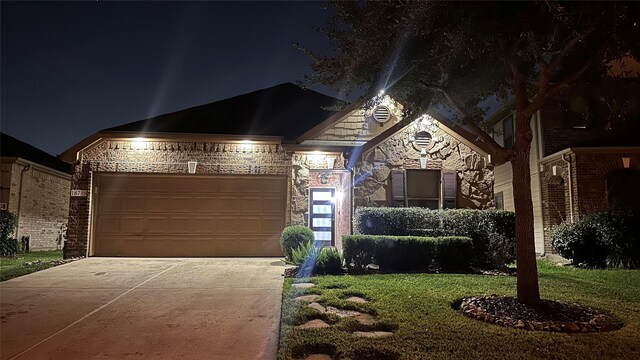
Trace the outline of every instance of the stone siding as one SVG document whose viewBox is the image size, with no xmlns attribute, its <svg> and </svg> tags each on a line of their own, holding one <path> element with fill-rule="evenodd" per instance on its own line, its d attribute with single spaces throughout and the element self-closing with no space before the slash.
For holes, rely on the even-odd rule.
<svg viewBox="0 0 640 360">
<path fill-rule="evenodd" d="M 80 160 L 74 167 L 72 190 L 87 190 L 88 197 L 72 197 L 69 212 L 68 240 L 65 247 L 65 257 L 86 255 L 90 226 L 90 209 L 92 172 L 135 172 L 173 174 L 187 174 L 187 162 L 191 160 L 198 161 L 196 174 L 215 174 L 244 175 L 255 174 L 291 176 L 291 156 L 287 154 L 280 144 L 266 144 L 254 143 L 248 144 L 217 141 L 149 141 L 143 144 L 137 144 L 132 140 L 101 140 L 98 144 L 83 151 Z M 289 203 L 288 203 L 286 224 L 291 223 Z"/>
<path fill-rule="evenodd" d="M 390 172 L 394 169 L 420 169 L 420 151 L 415 148 L 409 137 L 420 131 L 428 131 L 432 136 L 433 144 L 428 151 L 427 169 L 457 172 L 457 208 L 470 208 L 485 209 L 493 206 L 493 167 L 485 163 L 485 158 L 437 126 L 435 119 L 428 122 L 418 119 L 368 152 L 362 155 L 362 160 L 358 161 L 354 168 L 354 206 L 391 206 Z"/>
</svg>

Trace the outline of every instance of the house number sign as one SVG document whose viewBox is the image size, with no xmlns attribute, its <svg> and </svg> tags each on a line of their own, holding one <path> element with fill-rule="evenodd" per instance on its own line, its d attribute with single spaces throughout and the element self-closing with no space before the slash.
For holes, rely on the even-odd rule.
<svg viewBox="0 0 640 360">
<path fill-rule="evenodd" d="M 88 190 L 71 190 L 71 197 L 87 197 L 88 192 L 86 191 Z"/>
</svg>

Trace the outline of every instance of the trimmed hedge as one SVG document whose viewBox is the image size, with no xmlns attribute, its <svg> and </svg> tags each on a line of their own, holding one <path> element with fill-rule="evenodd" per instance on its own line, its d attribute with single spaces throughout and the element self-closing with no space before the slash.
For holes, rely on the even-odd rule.
<svg viewBox="0 0 640 360">
<path fill-rule="evenodd" d="M 353 273 L 361 272 L 370 264 L 378 265 L 381 271 L 416 272 L 426 271 L 435 267 L 450 270 L 461 270 L 466 268 L 470 265 L 473 254 L 473 247 L 472 240 L 467 237 L 442 237 L 436 238 L 412 236 L 360 235 L 343 236 L 343 254 L 346 265 Z"/>
<path fill-rule="evenodd" d="M 291 261 L 294 249 L 298 249 L 301 245 L 305 245 L 308 243 L 313 243 L 315 239 L 313 232 L 309 227 L 298 225 L 294 225 L 285 228 L 282 233 L 280 240 L 281 247 L 287 259 Z"/>
<path fill-rule="evenodd" d="M 0 256 L 8 257 L 9 256 L 14 256 L 19 253 L 19 248 L 17 239 L 9 238 L 15 230 L 18 224 L 17 217 L 15 214 L 5 210 L 0 210 Z"/>
<path fill-rule="evenodd" d="M 608 267 L 631 268 L 640 268 L 640 214 L 619 213 L 603 213 L 587 215 L 574 223 L 565 222 L 552 228 L 551 233 L 551 239 L 552 245 L 561 256 L 572 260 L 574 264 L 586 267 L 595 267 L 599 268 Z"/>
<path fill-rule="evenodd" d="M 445 236 L 464 236 L 472 239 L 474 248 L 473 265 L 496 268 L 503 267 L 515 260 L 515 214 L 511 212 L 498 210 L 481 210 L 461 209 L 433 210 L 422 208 L 379 208 L 361 207 L 356 210 L 354 222 L 355 234 L 370 235 L 420 236 L 440 237 Z"/>
</svg>

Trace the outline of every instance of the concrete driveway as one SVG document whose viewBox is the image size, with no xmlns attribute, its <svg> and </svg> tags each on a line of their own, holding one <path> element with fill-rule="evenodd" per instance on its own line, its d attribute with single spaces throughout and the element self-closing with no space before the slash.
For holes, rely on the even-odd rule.
<svg viewBox="0 0 640 360">
<path fill-rule="evenodd" d="M 276 357 L 279 326 L 283 264 L 275 258 L 134 259 L 130 258 L 89 258 L 0 283 L 1 316 L 0 339 L 0 359 L 272 359 Z"/>
</svg>

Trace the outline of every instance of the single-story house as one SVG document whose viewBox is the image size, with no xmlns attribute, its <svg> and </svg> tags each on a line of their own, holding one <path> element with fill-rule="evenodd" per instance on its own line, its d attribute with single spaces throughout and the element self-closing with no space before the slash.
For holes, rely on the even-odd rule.
<svg viewBox="0 0 640 360">
<path fill-rule="evenodd" d="M 71 165 L 43 151 L 4 133 L 1 133 L 0 198 L 0 209 L 10 211 L 18 217 L 18 226 L 14 237 L 20 240 L 24 237 L 29 237 L 30 249 L 35 250 L 61 249 L 65 234 L 69 210 L 69 199 L 71 184 Z"/>
<path fill-rule="evenodd" d="M 472 143 L 471 137 L 436 113 L 405 116 L 401 105 L 384 95 L 376 97 L 374 106 L 366 108 L 287 83 L 223 100 L 103 130 L 87 138 L 63 153 L 63 158 L 74 166 L 65 256 L 282 256 L 279 239 L 283 227 L 294 224 L 307 225 L 313 230 L 317 241 L 340 248 L 342 235 L 351 234 L 353 210 L 359 206 L 420 206 L 434 208 L 493 208 L 493 166 L 487 162 L 488 153 Z"/>
</svg>

